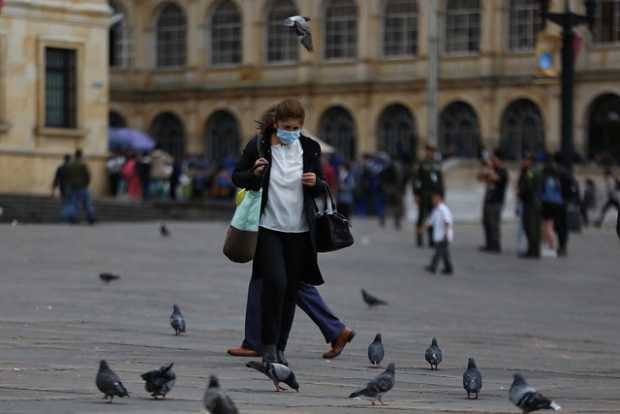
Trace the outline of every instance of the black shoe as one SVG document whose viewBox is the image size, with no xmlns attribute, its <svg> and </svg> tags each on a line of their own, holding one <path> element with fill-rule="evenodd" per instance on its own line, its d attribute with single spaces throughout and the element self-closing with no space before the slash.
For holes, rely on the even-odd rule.
<svg viewBox="0 0 620 414">
<path fill-rule="evenodd" d="M 557 256 L 560 257 L 566 257 L 567 255 L 567 249 L 565 248 L 559 248 L 557 251 Z"/>
<path fill-rule="evenodd" d="M 441 271 L 442 275 L 453 275 L 453 270 L 451 269 L 449 270 L 445 269 Z"/>
<path fill-rule="evenodd" d="M 278 361 L 278 357 L 276 347 L 275 345 L 264 345 L 263 348 L 262 353 L 262 357 L 263 363 L 277 363 Z"/>
<path fill-rule="evenodd" d="M 282 350 L 277 350 L 276 355 L 277 359 L 277 363 L 279 363 L 283 365 L 288 366 L 289 364 L 284 354 L 284 351 Z"/>
<path fill-rule="evenodd" d="M 423 269 L 432 274 L 436 274 L 436 270 L 432 267 L 431 266 L 427 266 Z"/>
</svg>

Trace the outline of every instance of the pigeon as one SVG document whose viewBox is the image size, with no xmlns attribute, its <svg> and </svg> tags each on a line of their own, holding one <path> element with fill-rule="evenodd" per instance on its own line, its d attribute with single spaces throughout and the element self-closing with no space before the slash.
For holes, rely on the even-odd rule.
<svg viewBox="0 0 620 414">
<path fill-rule="evenodd" d="M 107 284 L 108 284 L 112 281 L 121 279 L 119 275 L 117 275 L 109 273 L 101 273 L 99 276 L 100 279 Z"/>
<path fill-rule="evenodd" d="M 160 228 L 160 233 L 162 237 L 168 237 L 171 235 L 169 230 L 165 223 L 161 223 Z"/>
<path fill-rule="evenodd" d="M 168 364 L 170 365 L 160 367 L 160 369 L 149 371 L 141 375 L 141 377 L 145 382 L 145 388 L 147 392 L 151 394 L 155 400 L 159 396 L 165 398 L 167 394 L 171 391 L 176 381 L 176 376 L 173 370 L 172 372 L 173 363 Z"/>
<path fill-rule="evenodd" d="M 540 410 L 549 410 L 560 411 L 561 407 L 554 402 L 548 399 L 541 394 L 533 387 L 528 384 L 522 375 L 517 373 L 513 377 L 513 382 L 510 388 L 509 397 L 511 402 L 521 409 L 524 414 Z"/>
<path fill-rule="evenodd" d="M 106 361 L 101 359 L 99 369 L 96 378 L 96 386 L 104 395 L 104 399 L 109 399 L 110 404 L 115 396 L 121 397 L 129 397 L 129 393 L 122 383 L 120 379 L 116 373 L 110 369 Z"/>
<path fill-rule="evenodd" d="M 276 392 L 287 390 L 280 386 L 279 383 L 284 383 L 299 393 L 299 386 L 294 373 L 289 367 L 279 363 L 263 362 L 251 361 L 246 364 L 247 367 L 255 369 L 264 374 L 273 381 L 276 388 Z"/>
<path fill-rule="evenodd" d="M 368 357 L 370 361 L 373 366 L 379 366 L 384 357 L 384 347 L 382 343 L 382 337 L 379 332 L 375 337 L 374 341 L 368 346 Z"/>
<path fill-rule="evenodd" d="M 384 372 L 369 382 L 368 383 L 365 388 L 350 394 L 349 398 L 355 398 L 361 396 L 368 398 L 374 406 L 377 400 L 384 406 L 382 399 L 383 395 L 392 389 L 395 383 L 395 363 L 390 363 Z"/>
<path fill-rule="evenodd" d="M 425 357 L 426 361 L 430 364 L 432 370 L 438 370 L 438 366 L 442 361 L 442 352 L 438 345 L 436 338 L 433 338 L 430 346 L 425 353 Z"/>
<path fill-rule="evenodd" d="M 380 305 L 387 305 L 387 302 L 384 301 L 374 296 L 373 296 L 363 289 L 361 291 L 363 300 L 368 306 L 372 308 L 372 307 Z"/>
<path fill-rule="evenodd" d="M 474 358 L 468 358 L 468 366 L 466 370 L 463 375 L 463 386 L 467 393 L 467 398 L 470 399 L 471 394 L 475 394 L 474 399 L 478 399 L 478 395 L 482 387 L 482 377 L 480 372 L 477 368 Z"/>
<path fill-rule="evenodd" d="M 212 414 L 238 414 L 239 412 L 231 398 L 221 391 L 218 379 L 214 376 L 210 376 L 208 386 L 203 397 L 203 403 L 206 410 Z"/>
<path fill-rule="evenodd" d="M 172 327 L 175 331 L 175 335 L 178 336 L 182 333 L 186 333 L 186 324 L 183 316 L 177 304 L 173 304 L 173 311 L 170 317 L 170 323 Z"/>
<path fill-rule="evenodd" d="M 286 19 L 284 23 L 285 25 L 294 29 L 301 43 L 309 52 L 313 52 L 313 47 L 312 36 L 310 28 L 307 22 L 310 21 L 310 18 L 301 16 L 293 16 Z"/>
</svg>

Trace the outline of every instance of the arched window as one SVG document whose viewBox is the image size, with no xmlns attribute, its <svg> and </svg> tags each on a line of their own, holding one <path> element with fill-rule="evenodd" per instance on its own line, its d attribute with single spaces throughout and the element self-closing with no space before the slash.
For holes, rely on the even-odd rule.
<svg viewBox="0 0 620 414">
<path fill-rule="evenodd" d="M 593 37 L 593 41 L 600 44 L 620 42 L 620 0 L 597 0 L 596 3 L 594 23 L 592 29 Z"/>
<path fill-rule="evenodd" d="M 276 0 L 272 2 L 268 15 L 267 42 L 267 61 L 271 63 L 280 62 L 294 62 L 298 60 L 299 56 L 299 42 L 295 33 L 292 29 L 283 25 L 283 21 L 288 17 L 299 14 L 294 4 L 291 0 Z"/>
<path fill-rule="evenodd" d="M 128 16 L 124 8 L 117 1 L 110 1 L 109 4 L 113 11 L 113 16 L 122 15 L 122 19 L 110 27 L 109 32 L 109 65 L 112 67 L 122 68 L 130 66 L 132 53 L 131 48 L 131 32 L 129 27 Z"/>
<path fill-rule="evenodd" d="M 356 147 L 356 134 L 354 121 L 352 116 L 349 111 L 342 107 L 338 106 L 329 109 L 324 112 L 320 118 L 319 131 L 319 138 L 323 140 L 334 147 L 339 154 L 348 160 L 355 159 Z"/>
<path fill-rule="evenodd" d="M 446 28 L 445 51 L 448 53 L 477 53 L 480 49 L 480 33 L 481 25 L 480 0 L 447 0 L 446 17 Z"/>
<path fill-rule="evenodd" d="M 162 9 L 157 22 L 157 33 L 156 37 L 157 43 L 156 45 L 157 67 L 177 67 L 186 65 L 186 31 L 187 25 L 185 12 L 179 6 L 173 3 L 169 3 Z"/>
<path fill-rule="evenodd" d="M 478 156 L 480 144 L 480 131 L 478 118 L 474 110 L 469 104 L 462 102 L 454 102 L 445 107 L 441 113 L 439 128 L 440 148 L 445 156 L 453 156 L 465 158 L 474 158 Z"/>
<path fill-rule="evenodd" d="M 219 162 L 228 156 L 235 158 L 239 155 L 240 147 L 240 139 L 241 137 L 239 125 L 235 117 L 227 111 L 219 111 L 214 113 L 208 118 L 205 129 L 205 142 L 206 152 L 205 156 L 212 161 Z"/>
<path fill-rule="evenodd" d="M 520 160 L 525 153 L 530 153 L 535 154 L 545 149 L 545 141 L 544 124 L 541 112 L 536 104 L 529 100 L 525 99 L 520 99 L 511 103 L 504 112 L 501 123 L 501 133 L 500 144 L 503 154 L 506 158 Z"/>
<path fill-rule="evenodd" d="M 393 56 L 413 56 L 417 54 L 418 21 L 417 4 L 415 0 L 389 0 L 386 5 L 383 21 L 383 54 L 388 57 Z"/>
<path fill-rule="evenodd" d="M 149 133 L 160 147 L 165 151 L 172 155 L 175 159 L 179 160 L 183 159 L 185 152 L 185 130 L 182 121 L 174 114 L 170 112 L 166 112 L 158 115 L 153 121 L 149 129 Z"/>
<path fill-rule="evenodd" d="M 509 19 L 509 48 L 516 51 L 525 50 L 532 50 L 536 42 L 536 36 L 543 28 L 543 20 L 540 0 L 510 0 Z"/>
<path fill-rule="evenodd" d="M 230 0 L 222 0 L 213 11 L 210 21 L 211 46 L 210 49 L 210 63 L 216 65 L 239 64 L 242 59 L 242 20 L 241 15 L 236 5 Z"/>
<path fill-rule="evenodd" d="M 111 128 L 123 128 L 127 127 L 127 123 L 124 117 L 119 113 L 115 111 L 110 111 L 108 115 L 108 126 Z"/>
<path fill-rule="evenodd" d="M 392 158 L 401 160 L 407 163 L 414 161 L 416 158 L 416 128 L 415 121 L 411 113 L 405 106 L 398 104 L 393 104 L 384 109 L 379 118 L 377 127 L 378 149 L 387 152 Z"/>
<path fill-rule="evenodd" d="M 588 127 L 588 156 L 592 159 L 612 156 L 616 162 L 620 162 L 620 96 L 615 94 L 604 94 L 595 99 L 590 107 Z"/>
<path fill-rule="evenodd" d="M 357 55 L 357 6 L 353 0 L 330 0 L 325 11 L 325 43 L 324 55 L 326 59 L 342 59 L 355 58 Z"/>
</svg>

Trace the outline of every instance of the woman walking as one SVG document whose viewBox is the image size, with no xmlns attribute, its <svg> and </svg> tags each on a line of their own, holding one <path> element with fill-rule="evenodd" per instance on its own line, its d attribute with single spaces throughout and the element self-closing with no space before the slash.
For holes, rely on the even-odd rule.
<svg viewBox="0 0 620 414">
<path fill-rule="evenodd" d="M 253 264 L 252 279 L 261 278 L 263 282 L 262 305 L 262 353 L 264 361 L 286 363 L 284 353 L 294 318 L 296 294 L 301 282 L 319 286 L 323 281 L 317 262 L 314 197 L 324 194 L 326 187 L 321 170 L 321 153 L 319 144 L 301 134 L 306 112 L 297 100 L 288 99 L 276 106 L 273 118 L 263 123 L 260 134 L 249 142 L 233 174 L 233 182 L 239 187 L 256 191 L 262 188 L 261 212 L 257 246 Z"/>
</svg>

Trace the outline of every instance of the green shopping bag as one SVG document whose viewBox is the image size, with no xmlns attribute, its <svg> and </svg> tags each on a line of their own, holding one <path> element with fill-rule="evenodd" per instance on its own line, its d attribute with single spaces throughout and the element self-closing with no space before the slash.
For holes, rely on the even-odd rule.
<svg viewBox="0 0 620 414">
<path fill-rule="evenodd" d="M 246 263 L 252 260 L 256 249 L 259 223 L 262 194 L 262 189 L 258 191 L 241 190 L 236 199 L 237 205 L 233 218 L 229 227 L 223 249 L 223 253 L 232 261 L 238 263 Z"/>
</svg>

